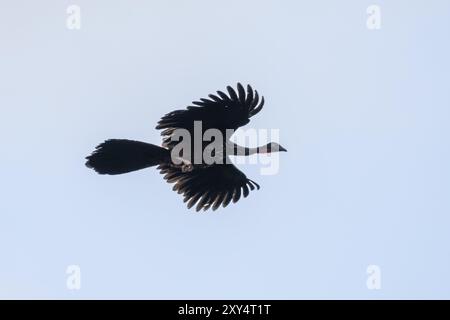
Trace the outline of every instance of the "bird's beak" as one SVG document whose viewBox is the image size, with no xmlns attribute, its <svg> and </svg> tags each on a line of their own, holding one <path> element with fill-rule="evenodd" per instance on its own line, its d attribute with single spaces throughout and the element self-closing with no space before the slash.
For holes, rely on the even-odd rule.
<svg viewBox="0 0 450 320">
<path fill-rule="evenodd" d="M 287 150 L 281 146 L 279 148 L 280 153 L 281 152 L 287 152 Z"/>
</svg>

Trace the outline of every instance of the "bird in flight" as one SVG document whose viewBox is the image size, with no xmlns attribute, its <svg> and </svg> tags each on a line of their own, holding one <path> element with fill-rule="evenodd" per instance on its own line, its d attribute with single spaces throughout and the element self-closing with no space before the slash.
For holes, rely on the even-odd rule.
<svg viewBox="0 0 450 320">
<path fill-rule="evenodd" d="M 109 139 L 97 146 L 95 150 L 87 158 L 86 167 L 94 169 L 97 173 L 112 175 L 122 174 L 154 166 L 158 169 L 168 183 L 174 183 L 173 190 L 183 195 L 184 201 L 189 209 L 195 206 L 196 211 L 212 209 L 216 211 L 221 205 L 225 207 L 231 202 L 237 202 L 242 196 L 247 197 L 250 191 L 261 188 L 258 184 L 251 180 L 230 161 L 229 155 L 241 155 L 246 156 L 254 154 L 288 151 L 274 141 L 260 147 L 252 148 L 237 145 L 230 140 L 232 132 L 250 122 L 250 118 L 260 112 L 264 104 L 264 97 L 260 98 L 258 92 L 248 85 L 246 89 L 238 82 L 236 91 L 230 86 L 226 87 L 228 94 L 218 90 L 216 95 L 209 94 L 209 99 L 200 99 L 184 109 L 171 112 L 162 117 L 155 129 L 162 130 L 161 134 L 163 141 L 161 146 L 138 141 L 119 139 Z M 179 153 L 174 152 L 179 146 L 180 134 L 186 134 L 191 137 L 200 134 L 202 138 L 206 132 L 211 129 L 218 133 L 221 148 L 213 148 L 209 154 L 215 161 L 208 160 L 204 155 L 211 142 L 202 140 L 200 144 L 187 144 Z"/>
</svg>

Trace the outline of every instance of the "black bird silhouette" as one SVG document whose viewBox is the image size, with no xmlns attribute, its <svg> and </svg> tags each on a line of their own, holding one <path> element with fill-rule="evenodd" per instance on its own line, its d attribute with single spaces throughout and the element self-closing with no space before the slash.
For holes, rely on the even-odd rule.
<svg viewBox="0 0 450 320">
<path fill-rule="evenodd" d="M 176 163 L 172 157 L 171 152 L 178 142 L 173 139 L 178 129 L 185 129 L 191 136 L 195 135 L 194 122 L 200 121 L 202 138 L 207 129 L 218 129 L 224 138 L 224 149 L 231 150 L 233 155 L 249 155 L 257 153 L 268 153 L 286 150 L 274 141 L 262 147 L 250 148 L 237 145 L 229 140 L 229 129 L 235 130 L 240 127 L 249 123 L 251 117 L 257 114 L 262 108 L 264 104 L 264 97 L 260 98 L 258 92 L 248 85 L 247 90 L 238 82 L 236 92 L 231 86 L 227 87 L 228 95 L 220 91 L 215 95 L 209 95 L 209 99 L 202 99 L 192 102 L 193 106 L 189 106 L 185 109 L 171 112 L 162 117 L 155 129 L 164 129 L 161 133 L 163 140 L 162 147 L 138 141 L 119 139 L 110 139 L 97 146 L 95 151 L 87 158 L 86 166 L 93 169 L 100 174 L 116 175 L 155 166 L 169 183 L 175 183 L 173 190 L 183 195 L 189 209 L 196 204 L 196 211 L 211 209 L 215 210 L 221 205 L 225 208 L 231 201 L 236 202 L 242 197 L 247 197 L 250 190 L 261 188 L 257 183 L 247 178 L 245 174 L 232 164 L 228 156 L 230 153 L 211 153 L 224 161 L 208 164 L 202 160 L 198 163 L 193 161 L 182 152 Z M 202 154 L 208 144 L 202 141 Z M 191 155 L 196 153 L 193 146 Z"/>
</svg>

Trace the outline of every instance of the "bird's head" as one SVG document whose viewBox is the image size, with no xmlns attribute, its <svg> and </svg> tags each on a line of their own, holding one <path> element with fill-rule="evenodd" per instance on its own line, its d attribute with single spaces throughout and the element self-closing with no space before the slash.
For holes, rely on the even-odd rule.
<svg viewBox="0 0 450 320">
<path fill-rule="evenodd" d="M 261 148 L 260 147 L 259 153 L 263 153 L 282 152 L 287 152 L 287 150 L 276 142 L 271 142 L 269 143 Z"/>
</svg>

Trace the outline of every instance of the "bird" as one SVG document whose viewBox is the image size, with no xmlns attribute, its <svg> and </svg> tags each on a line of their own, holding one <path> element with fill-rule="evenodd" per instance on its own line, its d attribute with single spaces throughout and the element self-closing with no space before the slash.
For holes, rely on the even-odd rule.
<svg viewBox="0 0 450 320">
<path fill-rule="evenodd" d="M 221 91 L 216 94 L 209 94 L 207 98 L 202 98 L 183 109 L 176 110 L 168 113 L 161 118 L 157 124 L 156 129 L 161 130 L 162 142 L 161 146 L 139 141 L 123 139 L 109 139 L 98 145 L 92 153 L 86 157 L 86 166 L 102 175 L 115 175 L 122 174 L 156 166 L 167 182 L 174 184 L 173 190 L 182 195 L 189 210 L 195 206 L 196 211 L 212 209 L 217 210 L 221 205 L 224 209 L 231 203 L 247 197 L 251 191 L 260 189 L 260 185 L 249 178 L 230 161 L 230 155 L 241 155 L 245 156 L 262 153 L 283 152 L 288 151 L 276 142 L 271 142 L 263 146 L 252 148 L 240 146 L 230 140 L 230 133 L 249 123 L 251 118 L 261 111 L 265 103 L 264 96 L 260 96 L 258 92 L 249 85 L 245 88 L 241 83 L 237 83 L 236 90 L 230 86 L 226 87 L 227 94 Z M 214 149 L 211 155 L 220 160 L 213 163 L 206 163 L 202 160 L 195 162 L 188 156 L 190 148 L 182 149 L 178 157 L 174 157 L 173 153 L 178 143 L 174 137 L 181 131 L 195 136 L 195 124 L 200 122 L 202 135 L 211 128 L 222 135 L 225 152 Z M 200 152 L 204 152 L 209 142 L 202 141 L 200 150 L 191 146 L 191 151 L 194 156 Z"/>
</svg>

